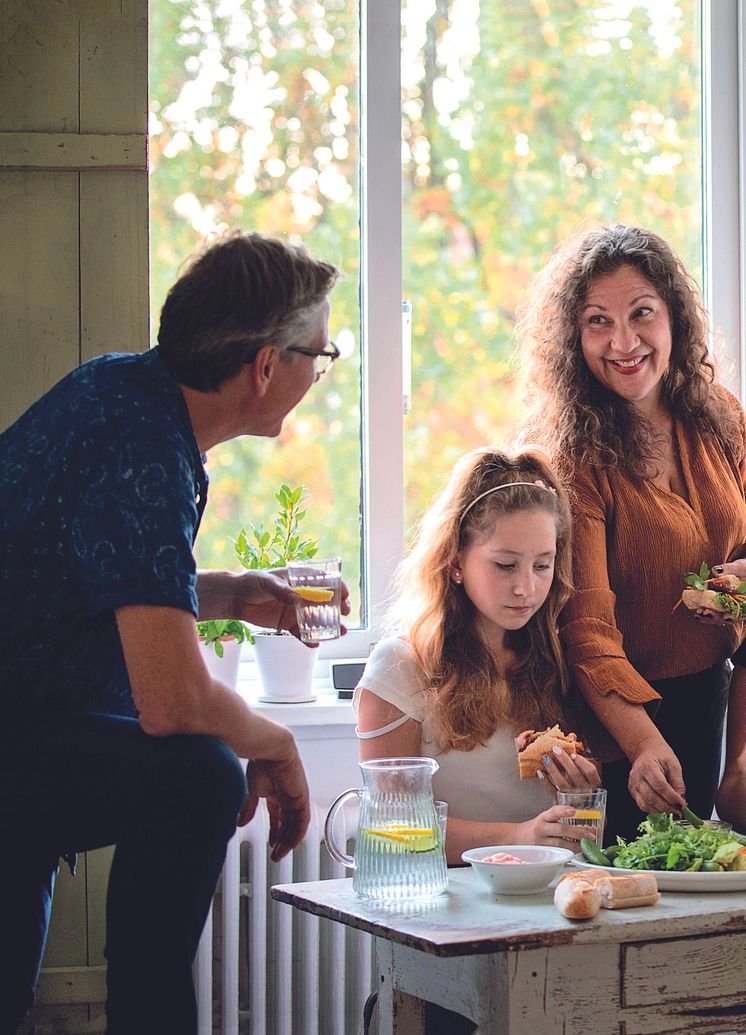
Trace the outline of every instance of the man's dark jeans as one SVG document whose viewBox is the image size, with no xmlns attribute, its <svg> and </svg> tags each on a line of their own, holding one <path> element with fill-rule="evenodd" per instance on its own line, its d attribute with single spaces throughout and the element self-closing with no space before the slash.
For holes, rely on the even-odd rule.
<svg viewBox="0 0 746 1035">
<path fill-rule="evenodd" d="M 4 720 L 0 764 L 0 1035 L 11 1035 L 31 1005 L 43 953 L 59 855 L 116 844 L 107 897 L 108 1035 L 193 1035 L 197 1028 L 191 966 L 235 821 L 246 793 L 245 776 L 236 755 L 217 738 L 200 735 L 157 738 L 144 734 L 136 720 L 94 715 L 48 719 L 35 723 Z"/>
</svg>

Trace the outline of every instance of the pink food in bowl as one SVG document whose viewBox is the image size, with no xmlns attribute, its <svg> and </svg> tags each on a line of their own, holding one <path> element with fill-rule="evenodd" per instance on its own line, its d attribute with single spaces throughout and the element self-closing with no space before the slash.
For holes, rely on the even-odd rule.
<svg viewBox="0 0 746 1035">
<path fill-rule="evenodd" d="M 489 863 L 525 863 L 526 860 L 509 854 L 504 852 L 497 852 L 492 855 L 484 857 L 479 861 Z"/>
</svg>

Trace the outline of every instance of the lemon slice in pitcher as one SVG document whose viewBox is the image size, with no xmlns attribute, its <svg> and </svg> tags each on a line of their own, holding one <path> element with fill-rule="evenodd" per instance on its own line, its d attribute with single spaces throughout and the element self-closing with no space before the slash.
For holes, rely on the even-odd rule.
<svg viewBox="0 0 746 1035">
<path fill-rule="evenodd" d="M 311 587 L 297 587 L 295 590 L 296 594 L 306 601 L 316 603 L 322 603 L 329 602 L 334 597 L 334 590 Z"/>
<path fill-rule="evenodd" d="M 418 828 L 402 824 L 393 823 L 383 828 L 365 828 L 363 833 L 393 841 L 402 846 L 402 850 L 417 852 L 428 852 L 437 847 L 438 840 L 432 828 Z"/>
<path fill-rule="evenodd" d="M 575 820 L 592 820 L 601 821 L 601 811 L 594 809 L 577 809 L 571 818 Z"/>
</svg>

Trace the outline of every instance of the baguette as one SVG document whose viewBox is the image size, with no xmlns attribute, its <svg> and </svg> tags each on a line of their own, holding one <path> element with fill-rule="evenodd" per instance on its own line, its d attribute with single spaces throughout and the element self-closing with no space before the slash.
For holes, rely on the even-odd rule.
<svg viewBox="0 0 746 1035">
<path fill-rule="evenodd" d="M 582 742 L 578 740 L 575 733 L 565 734 L 558 725 L 542 731 L 528 734 L 522 734 L 517 738 L 519 742 L 525 741 L 525 746 L 518 750 L 519 775 L 521 779 L 534 779 L 538 771 L 544 769 L 542 757 L 545 753 L 551 755 L 554 746 L 559 746 L 571 755 L 585 750 Z"/>
<path fill-rule="evenodd" d="M 570 901 L 572 909 L 576 909 L 576 897 L 571 890 L 576 884 L 586 896 L 585 887 L 590 886 L 598 893 L 600 907 L 608 909 L 618 909 L 653 905 L 657 903 L 660 897 L 655 876 L 651 874 L 628 874 L 612 875 L 602 871 L 582 870 L 575 873 L 563 874 L 559 879 L 555 892 L 555 903 L 562 914 L 572 919 L 579 918 L 565 911 L 562 904 Z M 558 893 L 564 885 L 570 886 L 561 893 L 558 900 Z"/>
<path fill-rule="evenodd" d="M 584 870 L 579 870 L 563 873 L 558 879 L 558 884 L 565 881 L 574 880 L 583 880 L 590 884 L 594 884 L 607 878 L 608 875 L 605 872 L 593 869 L 588 869 Z"/>
<path fill-rule="evenodd" d="M 607 876 L 603 881 L 599 881 L 596 886 L 600 890 L 602 908 L 617 909 L 653 905 L 657 903 L 660 897 L 655 876 L 651 874 Z"/>
<path fill-rule="evenodd" d="M 554 904 L 564 917 L 575 920 L 590 919 L 598 915 L 602 905 L 602 896 L 597 884 L 578 878 L 568 881 L 562 881 L 557 884 L 554 894 Z"/>
</svg>

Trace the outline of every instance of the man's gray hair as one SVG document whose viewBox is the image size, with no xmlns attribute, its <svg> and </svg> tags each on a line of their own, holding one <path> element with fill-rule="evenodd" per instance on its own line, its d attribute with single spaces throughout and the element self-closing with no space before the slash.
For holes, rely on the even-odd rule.
<svg viewBox="0 0 746 1035">
<path fill-rule="evenodd" d="M 255 232 L 231 231 L 194 256 L 169 292 L 161 312 L 158 340 L 162 357 L 178 383 L 202 391 L 216 390 L 223 382 L 234 376 L 263 346 L 271 344 L 281 352 L 306 337 L 340 273 L 335 266 L 312 258 L 303 247 Z"/>
</svg>

